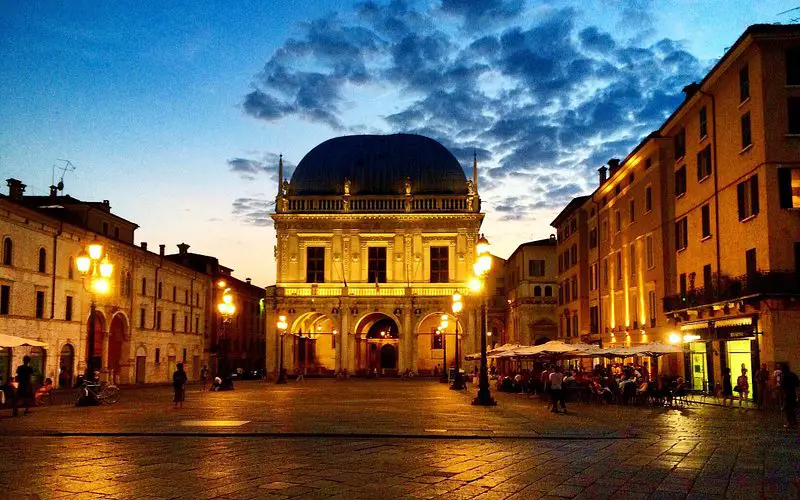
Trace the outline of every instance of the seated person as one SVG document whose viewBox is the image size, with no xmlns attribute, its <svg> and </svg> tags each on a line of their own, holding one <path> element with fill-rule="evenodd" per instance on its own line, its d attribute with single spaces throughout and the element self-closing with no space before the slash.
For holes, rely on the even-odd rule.
<svg viewBox="0 0 800 500">
<path fill-rule="evenodd" d="M 216 377 L 215 377 L 210 387 L 210 391 L 219 391 L 222 384 L 222 379 L 218 376 Z"/>
<path fill-rule="evenodd" d="M 35 391 L 35 401 L 36 405 L 41 404 L 42 398 L 47 395 L 51 395 L 52 392 L 55 388 L 53 382 L 51 378 L 46 378 L 44 385 Z"/>
</svg>

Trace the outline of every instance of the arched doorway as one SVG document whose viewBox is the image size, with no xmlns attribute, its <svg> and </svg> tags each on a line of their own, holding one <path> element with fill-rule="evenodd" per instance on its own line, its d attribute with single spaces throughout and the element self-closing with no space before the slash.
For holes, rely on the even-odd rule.
<svg viewBox="0 0 800 500">
<path fill-rule="evenodd" d="M 125 347 L 127 332 L 127 319 L 123 314 L 117 313 L 112 318 L 109 330 L 108 351 L 108 366 L 106 367 L 109 376 L 113 381 L 121 373 L 123 365 L 127 364 L 127 359 L 129 355 L 125 355 L 126 351 Z"/>
<path fill-rule="evenodd" d="M 135 384 L 144 384 L 146 381 L 146 368 L 147 352 L 144 346 L 139 346 L 136 350 L 135 378 Z"/>
<path fill-rule="evenodd" d="M 398 325 L 395 319 L 384 313 L 374 312 L 365 315 L 356 323 L 356 342 L 355 351 L 357 371 L 363 374 L 378 372 L 384 375 L 395 375 L 397 371 L 397 347 L 400 335 Z M 391 347 L 384 352 L 384 346 Z"/>
<path fill-rule="evenodd" d="M 385 344 L 381 347 L 380 354 L 380 368 L 383 370 L 389 369 L 394 371 L 397 367 L 397 354 L 395 346 L 391 344 Z"/>
<path fill-rule="evenodd" d="M 417 372 L 421 375 L 440 375 L 443 369 L 455 367 L 456 320 L 453 316 L 442 311 L 436 311 L 428 314 L 421 319 L 417 325 L 416 331 L 417 339 Z M 447 315 L 447 326 L 443 327 L 442 316 Z M 464 328 L 460 328 L 460 336 L 463 335 Z M 461 353 L 462 357 L 464 353 L 462 349 Z M 463 340 L 461 346 L 463 347 Z"/>
<path fill-rule="evenodd" d="M 336 346 L 338 330 L 333 317 L 319 312 L 310 312 L 299 316 L 292 323 L 290 332 L 293 336 L 289 339 L 285 339 L 285 348 L 289 347 L 293 348 L 293 357 L 294 365 L 306 374 L 332 375 L 336 367 Z"/>
<path fill-rule="evenodd" d="M 67 388 L 72 386 L 73 382 L 74 356 L 74 350 L 73 346 L 69 344 L 65 344 L 60 351 L 59 363 L 58 386 L 61 388 Z"/>
<path fill-rule="evenodd" d="M 46 353 L 44 349 L 40 347 L 31 347 L 29 354 L 31 358 L 31 362 L 30 364 L 33 369 L 33 377 L 32 379 L 34 384 L 43 385 L 44 383 L 46 364 Z"/>
</svg>

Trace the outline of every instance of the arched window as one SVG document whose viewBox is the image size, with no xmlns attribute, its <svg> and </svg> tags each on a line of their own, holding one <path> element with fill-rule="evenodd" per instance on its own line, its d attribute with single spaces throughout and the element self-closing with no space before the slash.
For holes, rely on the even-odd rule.
<svg viewBox="0 0 800 500">
<path fill-rule="evenodd" d="M 2 259 L 3 265 L 9 266 L 13 265 L 13 243 L 11 237 L 5 237 L 3 243 L 3 252 Z"/>
<path fill-rule="evenodd" d="M 544 293 L 545 297 L 551 297 L 552 295 L 552 287 L 548 285 L 544 287 Z"/>
<path fill-rule="evenodd" d="M 541 297 L 542 295 L 542 290 L 541 286 L 538 286 L 538 285 L 534 287 L 534 297 Z"/>
<path fill-rule="evenodd" d="M 39 249 L 38 258 L 38 270 L 41 274 L 46 272 L 46 251 L 43 247 Z"/>
</svg>

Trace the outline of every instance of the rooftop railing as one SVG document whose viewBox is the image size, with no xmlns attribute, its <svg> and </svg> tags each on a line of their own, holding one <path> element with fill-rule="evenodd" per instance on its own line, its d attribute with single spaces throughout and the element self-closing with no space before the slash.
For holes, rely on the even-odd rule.
<svg viewBox="0 0 800 500">
<path fill-rule="evenodd" d="M 479 208 L 479 198 L 474 195 L 424 195 L 390 196 L 299 196 L 290 195 L 279 197 L 277 203 L 277 213 L 372 213 L 379 212 L 396 213 L 413 212 L 417 213 L 432 212 L 462 212 L 477 212 Z"/>
</svg>

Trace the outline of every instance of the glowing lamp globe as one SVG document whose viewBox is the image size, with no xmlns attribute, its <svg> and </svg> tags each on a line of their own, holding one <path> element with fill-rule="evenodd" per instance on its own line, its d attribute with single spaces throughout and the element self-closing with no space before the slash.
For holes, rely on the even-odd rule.
<svg viewBox="0 0 800 500">
<path fill-rule="evenodd" d="M 105 278 L 110 278 L 113 273 L 113 264 L 110 263 L 106 257 L 99 266 L 101 276 Z"/>
<path fill-rule="evenodd" d="M 79 272 L 84 273 L 88 272 L 91 266 L 91 258 L 86 254 L 80 254 L 76 259 L 76 266 Z"/>
<path fill-rule="evenodd" d="M 93 260 L 98 260 L 101 258 L 103 251 L 102 245 L 98 244 L 92 244 L 88 246 L 89 252 L 89 257 Z"/>
<path fill-rule="evenodd" d="M 227 304 L 226 307 L 227 314 L 232 315 L 234 314 L 236 309 L 235 305 L 231 304 Z"/>
<path fill-rule="evenodd" d="M 92 287 L 95 292 L 99 294 L 105 294 L 109 292 L 110 288 L 110 284 L 108 279 L 104 278 L 98 278 L 92 282 Z"/>
<path fill-rule="evenodd" d="M 218 310 L 221 314 L 225 314 L 227 310 L 226 304 L 222 303 L 218 304 Z"/>
</svg>

